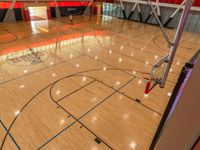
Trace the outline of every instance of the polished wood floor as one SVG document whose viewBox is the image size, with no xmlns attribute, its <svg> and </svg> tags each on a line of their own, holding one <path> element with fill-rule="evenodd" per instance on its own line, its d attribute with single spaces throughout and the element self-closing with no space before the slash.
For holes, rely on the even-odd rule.
<svg viewBox="0 0 200 150">
<path fill-rule="evenodd" d="M 18 22 L 14 24 L 0 24 L 0 140 L 0 145 L 3 150 L 12 150 L 16 149 L 29 150 L 39 149 L 60 150 L 105 150 L 109 149 L 124 150 L 134 149 L 135 150 L 147 150 L 153 137 L 180 72 L 183 65 L 195 52 L 199 48 L 200 42 L 200 35 L 186 32 L 184 33 L 166 85 L 164 89 L 157 87 L 148 95 L 144 94 L 145 83 L 142 77 L 144 73 L 150 72 L 152 65 L 168 53 L 169 49 L 160 31 L 159 27 L 150 25 L 133 22 L 105 16 L 101 17 L 95 17 L 90 18 L 84 17 L 74 17 L 74 24 L 69 24 L 69 18 L 64 18 L 48 21 L 37 21 L 29 23 L 22 22 Z M 172 40 L 175 30 L 170 29 L 166 29 Z"/>
</svg>

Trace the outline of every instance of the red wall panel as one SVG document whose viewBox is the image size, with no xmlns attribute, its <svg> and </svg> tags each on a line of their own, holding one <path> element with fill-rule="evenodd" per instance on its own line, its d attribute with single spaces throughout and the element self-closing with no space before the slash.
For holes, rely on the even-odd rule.
<svg viewBox="0 0 200 150">
<path fill-rule="evenodd" d="M 50 9 L 47 9 L 47 13 L 48 19 L 51 19 L 51 13 Z"/>
<path fill-rule="evenodd" d="M 0 2 L 0 9 L 6 9 L 10 8 L 11 2 Z M 23 2 L 16 2 L 14 6 L 14 8 L 23 8 Z"/>
<path fill-rule="evenodd" d="M 23 10 L 24 16 L 24 20 L 26 21 L 30 21 L 31 19 L 30 20 L 30 15 L 29 10 Z"/>
<path fill-rule="evenodd" d="M 74 5 L 74 7 L 81 6 L 88 6 L 90 2 L 84 2 L 77 1 L 73 2 L 57 2 L 58 7 L 64 7 L 69 6 L 73 7 Z M 49 2 L 50 7 L 54 7 L 54 2 Z"/>
</svg>

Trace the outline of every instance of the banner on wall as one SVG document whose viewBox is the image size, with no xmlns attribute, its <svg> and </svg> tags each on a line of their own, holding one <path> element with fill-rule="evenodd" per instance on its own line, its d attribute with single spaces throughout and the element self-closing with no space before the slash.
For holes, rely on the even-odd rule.
<svg viewBox="0 0 200 150">
<path fill-rule="evenodd" d="M 86 7 L 80 6 L 82 7 L 62 7 L 58 8 L 60 9 L 61 16 L 77 15 L 78 15 L 82 14 Z"/>
</svg>

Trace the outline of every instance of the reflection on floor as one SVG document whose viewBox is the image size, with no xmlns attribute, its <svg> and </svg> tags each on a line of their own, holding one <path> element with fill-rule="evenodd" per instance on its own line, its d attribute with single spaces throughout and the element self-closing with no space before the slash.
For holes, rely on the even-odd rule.
<svg viewBox="0 0 200 150">
<path fill-rule="evenodd" d="M 5 149 L 16 149 L 17 147 L 21 149 L 89 149 L 94 150 L 117 149 L 121 150 L 132 149 L 147 150 L 149 146 L 183 65 L 193 54 L 199 47 L 200 39 L 200 35 L 186 32 L 184 33 L 176 56 L 168 78 L 167 83 L 164 89 L 157 87 L 148 95 L 144 95 L 145 82 L 142 77 L 144 73 L 150 72 L 152 65 L 168 53 L 168 47 L 160 31 L 159 27 L 133 22 L 127 21 L 105 16 L 99 17 L 95 16 L 91 18 L 83 17 L 74 17 L 74 25 L 70 24 L 69 18 L 64 18 L 47 21 L 38 21 L 30 23 L 24 23 L 20 22 L 15 24 L 0 24 L 0 95 L 0 145 Z M 167 28 L 167 32 L 172 39 L 175 31 Z"/>
<path fill-rule="evenodd" d="M 31 17 L 31 21 L 37 21 L 42 20 L 46 20 L 46 19 L 36 16 L 31 16 L 30 19 Z"/>
</svg>

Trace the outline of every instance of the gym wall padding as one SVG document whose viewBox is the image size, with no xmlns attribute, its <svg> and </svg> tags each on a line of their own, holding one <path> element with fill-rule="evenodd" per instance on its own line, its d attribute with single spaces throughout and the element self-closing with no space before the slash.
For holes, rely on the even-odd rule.
<svg viewBox="0 0 200 150">
<path fill-rule="evenodd" d="M 73 1 L 72 1 L 67 1 L 69 2 L 57 2 L 57 5 L 60 11 L 61 16 L 77 15 L 79 15 L 83 13 L 86 8 L 89 4 L 90 2 Z M 53 2 L 49 2 L 49 4 L 51 12 L 51 17 L 56 17 L 55 10 L 55 3 Z"/>
<path fill-rule="evenodd" d="M 17 22 L 18 21 L 23 20 L 23 16 L 21 8 L 15 8 L 14 11 L 15 17 Z"/>
<path fill-rule="evenodd" d="M 56 18 L 54 17 L 56 17 L 55 7 L 50 7 L 51 18 L 52 17 Z"/>
<path fill-rule="evenodd" d="M 2 22 L 6 14 L 7 10 L 8 9 L 0 9 L 0 22 Z"/>
<path fill-rule="evenodd" d="M 82 14 L 86 7 L 84 6 L 80 6 L 76 7 L 59 7 L 59 8 L 61 15 L 62 16 L 77 15 L 78 15 Z"/>
<path fill-rule="evenodd" d="M 14 6 L 14 13 L 17 21 L 19 20 L 23 20 L 23 16 L 21 7 L 22 9 L 23 7 L 23 3 L 21 2 L 16 2 Z M 8 9 L 9 9 L 12 2 L 0 2 L 0 22 L 2 22 L 5 16 Z"/>
<path fill-rule="evenodd" d="M 23 20 L 23 16 L 22 13 L 21 8 L 15 8 L 14 11 L 15 16 L 17 21 L 22 20 Z M 8 9 L 0 9 L 0 22 L 3 22 L 3 20 L 5 16 Z"/>
</svg>

